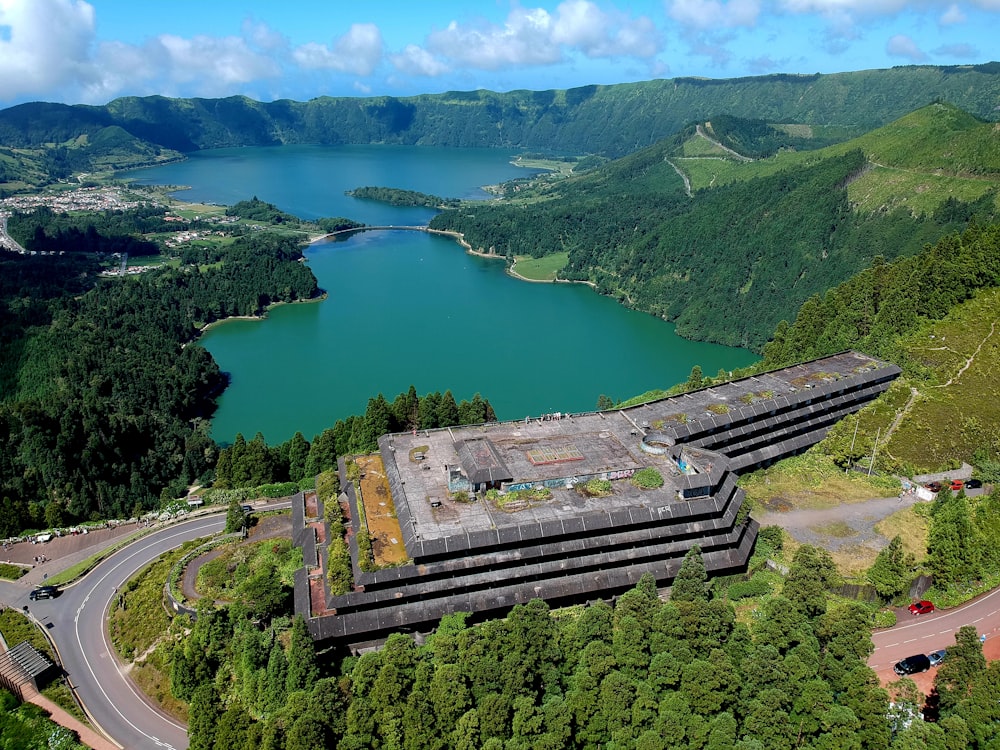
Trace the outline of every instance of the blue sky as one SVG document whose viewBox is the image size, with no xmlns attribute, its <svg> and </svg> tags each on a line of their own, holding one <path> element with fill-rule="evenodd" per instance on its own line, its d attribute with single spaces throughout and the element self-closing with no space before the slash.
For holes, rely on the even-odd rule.
<svg viewBox="0 0 1000 750">
<path fill-rule="evenodd" d="M 240 94 L 264 101 L 332 96 L 408 95 L 483 88 L 499 91 L 557 88 L 685 76 L 724 78 L 772 73 L 826 73 L 924 63 L 944 65 L 979 63 L 999 58 L 1000 0 L 652 0 L 462 0 L 403 1 L 399 0 L 173 0 L 0 0 L 0 107 L 36 100 L 101 104 L 121 95 L 218 96 Z"/>
</svg>

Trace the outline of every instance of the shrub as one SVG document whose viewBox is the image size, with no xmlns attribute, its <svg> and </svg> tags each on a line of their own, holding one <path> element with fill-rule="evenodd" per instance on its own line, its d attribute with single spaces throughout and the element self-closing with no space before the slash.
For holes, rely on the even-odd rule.
<svg viewBox="0 0 1000 750">
<path fill-rule="evenodd" d="M 766 544 L 771 550 L 777 552 L 783 550 L 784 536 L 783 529 L 779 526 L 773 525 L 760 528 L 758 535 L 758 543 Z"/>
<path fill-rule="evenodd" d="M 520 502 L 542 501 L 550 499 L 552 496 L 551 490 L 544 488 L 531 488 L 511 491 L 503 493 L 493 490 L 487 491 L 487 499 L 491 501 L 500 509 L 504 509 L 508 506 Z"/>
<path fill-rule="evenodd" d="M 893 610 L 885 609 L 874 612 L 872 618 L 872 628 L 888 628 L 894 626 L 898 620 L 895 613 Z"/>
<path fill-rule="evenodd" d="M 6 563 L 0 563 L 0 578 L 11 580 L 16 580 L 26 574 L 27 570 L 19 566 Z"/>
<path fill-rule="evenodd" d="M 729 586 L 727 593 L 729 599 L 733 601 L 744 598 L 763 596 L 768 594 L 772 591 L 770 585 L 761 576 L 754 576 L 750 579 L 745 581 L 740 581 Z"/>
<path fill-rule="evenodd" d="M 325 503 L 339 495 L 340 491 L 339 475 L 335 470 L 330 470 L 320 474 L 316 479 L 316 487 L 318 499 Z"/>
<path fill-rule="evenodd" d="M 358 565 L 361 570 L 365 572 L 373 572 L 378 569 L 374 562 L 372 555 L 372 546 L 371 539 L 366 529 L 362 528 L 357 532 L 356 537 L 358 548 Z"/>
<path fill-rule="evenodd" d="M 592 479 L 586 482 L 576 485 L 576 489 L 579 494 L 585 497 L 606 497 L 612 493 L 612 485 L 610 481 L 598 479 Z"/>
<path fill-rule="evenodd" d="M 273 499 L 287 497 L 296 494 L 299 490 L 298 484 L 294 482 L 288 482 L 284 483 L 278 483 L 263 485 L 256 488 L 256 493 L 261 497 Z"/>
<path fill-rule="evenodd" d="M 331 594 L 336 596 L 348 593 L 353 588 L 353 579 L 350 555 L 348 547 L 343 538 L 332 538 L 329 546 L 328 563 L 328 577 Z"/>
<path fill-rule="evenodd" d="M 457 502 L 464 503 L 469 503 L 470 501 L 469 493 L 464 490 L 460 490 L 452 493 L 452 499 Z"/>
<path fill-rule="evenodd" d="M 632 476 L 631 480 L 634 485 L 642 489 L 654 489 L 662 487 L 664 483 L 663 477 L 657 470 L 651 467 L 647 467 L 638 471 Z"/>
</svg>

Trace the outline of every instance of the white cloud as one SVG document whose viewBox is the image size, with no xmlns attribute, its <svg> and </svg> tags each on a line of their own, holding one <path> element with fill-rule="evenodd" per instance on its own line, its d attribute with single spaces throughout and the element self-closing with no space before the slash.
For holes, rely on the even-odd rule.
<svg viewBox="0 0 1000 750">
<path fill-rule="evenodd" d="M 0 39 L 0 101 L 85 83 L 95 74 L 88 60 L 88 51 L 95 35 L 94 9 L 90 4 L 81 0 L 0 0 L 0 26 L 7 29 Z"/>
<path fill-rule="evenodd" d="M 556 63 L 562 58 L 561 50 L 551 39 L 552 17 L 543 9 L 527 10 L 516 6 L 511 10 L 503 27 L 483 22 L 473 26 L 464 26 L 452 21 L 445 29 L 428 34 L 427 44 L 430 50 L 446 58 L 480 69 L 495 70 L 510 66 Z"/>
<path fill-rule="evenodd" d="M 281 33 L 271 28 L 268 24 L 249 18 L 242 23 L 241 31 L 243 38 L 259 49 L 267 51 L 280 51 L 288 48 L 288 39 Z"/>
<path fill-rule="evenodd" d="M 408 75 L 434 77 L 449 72 L 449 67 L 426 50 L 416 45 L 410 44 L 401 53 L 390 55 L 390 60 L 395 68 L 401 72 Z"/>
<path fill-rule="evenodd" d="M 705 30 L 710 29 L 742 27 L 753 27 L 757 22 L 761 9 L 759 0 L 730 0 L 726 3 L 719 0 L 671 0 L 668 7 L 668 12 L 671 17 L 686 27 Z"/>
<path fill-rule="evenodd" d="M 381 32 L 376 24 L 353 24 L 348 32 L 335 40 L 332 47 L 311 42 L 296 48 L 293 52 L 293 58 L 301 67 L 309 69 L 328 69 L 360 75 L 370 75 L 382 61 L 384 48 Z"/>
<path fill-rule="evenodd" d="M 502 25 L 483 20 L 463 25 L 453 20 L 445 29 L 432 32 L 427 39 L 428 49 L 446 59 L 479 69 L 497 70 L 509 67 L 553 64 L 565 60 L 568 53 L 577 52 L 591 58 L 630 57 L 651 60 L 662 48 L 662 41 L 654 23 L 646 16 L 633 17 L 614 8 L 607 12 L 589 0 L 564 0 L 551 14 L 543 8 L 525 8 L 515 4 Z"/>
<path fill-rule="evenodd" d="M 944 45 L 933 50 L 934 54 L 937 55 L 960 59 L 975 60 L 980 57 L 980 52 L 975 46 L 965 43 L 957 43 L 955 44 Z"/>
<path fill-rule="evenodd" d="M 941 16 L 939 20 L 939 23 L 944 26 L 959 24 L 963 23 L 967 20 L 966 16 L 958 6 L 957 4 L 951 4 Z"/>
<path fill-rule="evenodd" d="M 660 51 L 662 45 L 658 31 L 650 18 L 643 16 L 634 19 L 616 10 L 606 13 L 594 3 L 587 0 L 567 0 L 557 7 L 552 30 L 552 41 L 558 44 L 578 49 L 588 57 L 599 58 L 625 56 L 647 59 L 652 57 Z"/>
<path fill-rule="evenodd" d="M 780 0 L 780 6 L 787 11 L 793 13 L 814 13 L 834 16 L 845 13 L 849 14 L 882 15 L 893 14 L 906 8 L 907 0 Z"/>
<path fill-rule="evenodd" d="M 888 41 L 886 47 L 886 51 L 890 56 L 907 58 L 913 62 L 920 62 L 924 61 L 929 57 L 919 47 L 913 39 L 906 35 L 899 34 L 891 37 Z"/>
<path fill-rule="evenodd" d="M 222 37 L 196 36 L 190 39 L 165 34 L 158 37 L 149 44 L 150 48 L 161 47 L 165 56 L 164 61 L 168 79 L 175 83 L 200 82 L 202 91 L 230 91 L 236 85 L 280 74 L 280 70 L 272 59 L 258 54 L 251 50 L 243 39 L 235 37 Z"/>
</svg>

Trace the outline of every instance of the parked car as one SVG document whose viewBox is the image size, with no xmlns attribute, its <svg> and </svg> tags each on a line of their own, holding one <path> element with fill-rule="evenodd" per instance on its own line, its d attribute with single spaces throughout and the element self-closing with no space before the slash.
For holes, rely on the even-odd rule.
<svg viewBox="0 0 1000 750">
<path fill-rule="evenodd" d="M 956 492 L 964 490 L 964 484 L 963 480 L 959 479 L 954 479 L 956 480 L 951 480 L 950 487 L 951 490 Z"/>
<path fill-rule="evenodd" d="M 924 487 L 932 492 L 936 493 L 941 491 L 942 487 L 942 483 L 934 481 L 936 482 L 931 482 L 924 485 Z"/>
<path fill-rule="evenodd" d="M 929 657 L 924 654 L 917 654 L 908 657 L 896 663 L 893 668 L 896 674 L 902 676 L 913 674 L 926 671 L 932 666 Z"/>
<path fill-rule="evenodd" d="M 945 659 L 947 652 L 944 648 L 930 653 L 928 656 L 931 666 L 937 666 Z"/>
<path fill-rule="evenodd" d="M 49 599 L 58 596 L 58 590 L 55 586 L 49 585 L 45 585 L 34 588 L 29 594 L 29 599 L 33 601 L 41 599 Z"/>
<path fill-rule="evenodd" d="M 976 489 L 980 488 L 984 485 L 980 479 L 971 478 L 964 481 L 964 487 L 967 489 Z"/>
<path fill-rule="evenodd" d="M 254 512 L 252 506 L 248 505 L 243 505 L 241 506 L 243 513 L 247 514 Z"/>
<path fill-rule="evenodd" d="M 935 611 L 935 607 L 933 603 L 927 600 L 922 600 L 911 604 L 908 608 L 910 613 L 914 615 L 918 615 L 931 613 Z"/>
</svg>

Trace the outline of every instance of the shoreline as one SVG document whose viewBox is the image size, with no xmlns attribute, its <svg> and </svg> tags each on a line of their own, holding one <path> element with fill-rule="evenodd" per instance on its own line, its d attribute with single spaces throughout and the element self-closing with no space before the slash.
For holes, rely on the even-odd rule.
<svg viewBox="0 0 1000 750">
<path fill-rule="evenodd" d="M 205 324 L 198 329 L 198 333 L 196 339 L 212 328 L 230 321 L 239 320 L 262 321 L 267 319 L 267 313 L 272 309 L 284 305 L 290 305 L 304 303 L 312 303 L 324 301 L 328 297 L 328 293 L 324 291 L 321 295 L 313 298 L 288 301 L 281 301 L 272 303 L 265 308 L 265 312 L 261 315 L 235 315 L 216 320 L 209 323 Z"/>
<path fill-rule="evenodd" d="M 506 256 L 475 250 L 465 239 L 463 234 L 450 230 L 439 230 L 427 228 L 427 232 L 451 237 L 464 248 L 467 254 L 490 259 L 507 260 Z M 597 287 L 595 282 L 585 280 L 551 279 L 534 279 L 523 276 L 516 272 L 516 260 L 510 266 L 505 269 L 507 274 L 521 281 L 532 283 L 555 284 L 555 283 L 584 284 L 596 291 Z"/>
</svg>

